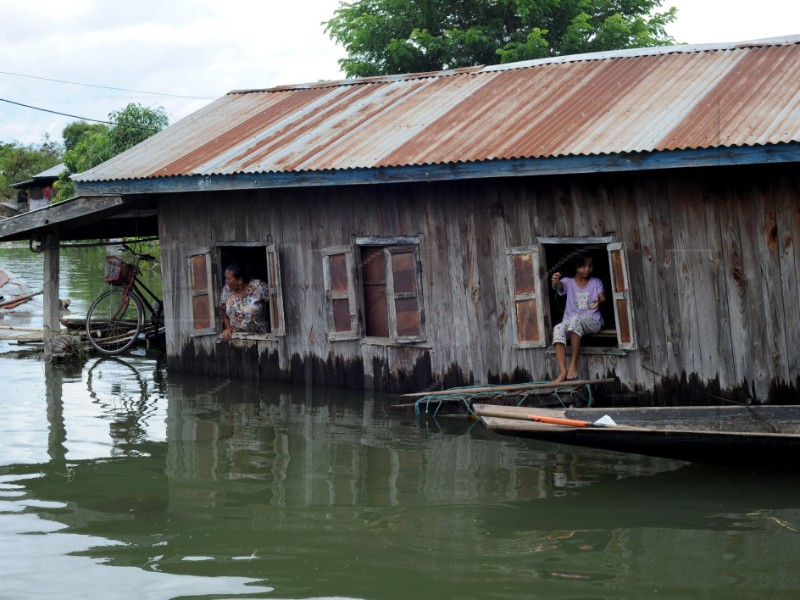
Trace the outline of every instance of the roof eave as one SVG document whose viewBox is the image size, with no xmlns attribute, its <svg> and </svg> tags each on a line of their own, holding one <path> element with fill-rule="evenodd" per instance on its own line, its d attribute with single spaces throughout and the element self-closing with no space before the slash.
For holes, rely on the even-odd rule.
<svg viewBox="0 0 800 600">
<path fill-rule="evenodd" d="M 456 180 L 501 177 L 535 176 L 603 172 L 639 171 L 666 169 L 800 162 L 800 141 L 785 144 L 601 155 L 518 159 L 376 168 L 363 168 L 343 170 L 249 173 L 167 177 L 105 181 L 76 181 L 76 191 L 82 195 L 118 194 L 123 195 L 198 192 L 250 189 L 359 185 Z"/>
</svg>

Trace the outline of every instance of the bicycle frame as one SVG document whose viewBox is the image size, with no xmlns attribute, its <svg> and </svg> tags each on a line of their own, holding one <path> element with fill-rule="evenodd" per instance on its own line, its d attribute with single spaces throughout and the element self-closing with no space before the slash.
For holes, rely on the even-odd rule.
<svg viewBox="0 0 800 600">
<path fill-rule="evenodd" d="M 124 243 L 122 247 L 133 255 L 132 275 L 126 283 L 114 285 L 111 290 L 101 293 L 91 305 L 87 314 L 86 329 L 90 343 L 100 352 L 111 355 L 122 352 L 129 348 L 143 330 L 147 339 L 158 339 L 163 326 L 163 305 L 161 300 L 139 277 L 141 270 L 139 266 L 141 261 L 156 262 L 152 256 L 138 253 Z"/>
</svg>

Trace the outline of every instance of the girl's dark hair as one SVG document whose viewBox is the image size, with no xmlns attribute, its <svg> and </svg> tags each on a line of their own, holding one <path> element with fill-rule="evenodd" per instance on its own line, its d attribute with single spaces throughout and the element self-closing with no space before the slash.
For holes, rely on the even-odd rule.
<svg viewBox="0 0 800 600">
<path fill-rule="evenodd" d="M 226 267 L 225 271 L 230 272 L 233 276 L 233 277 L 238 279 L 241 278 L 245 283 L 249 283 L 252 278 L 252 269 L 247 266 L 242 267 L 237 262 L 233 262 Z"/>
<path fill-rule="evenodd" d="M 592 257 L 588 254 L 581 252 L 574 255 L 574 265 L 576 269 L 581 267 L 585 265 Z"/>
</svg>

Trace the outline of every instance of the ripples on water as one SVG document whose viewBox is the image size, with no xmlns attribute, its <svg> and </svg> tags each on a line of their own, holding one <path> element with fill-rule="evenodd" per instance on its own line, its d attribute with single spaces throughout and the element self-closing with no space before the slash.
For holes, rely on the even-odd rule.
<svg viewBox="0 0 800 600">
<path fill-rule="evenodd" d="M 421 420 L 387 415 L 387 399 L 367 393 L 167 376 L 157 355 L 140 353 L 119 359 L 90 357 L 78 365 L 46 365 L 35 351 L 0 340 L 0 598 L 370 598 L 742 598 L 793 597 L 799 583 L 796 562 L 800 549 L 800 488 L 794 476 L 709 468 L 670 461 L 501 438 L 463 419 Z M 65 290 L 76 298 L 90 293 Z"/>
</svg>

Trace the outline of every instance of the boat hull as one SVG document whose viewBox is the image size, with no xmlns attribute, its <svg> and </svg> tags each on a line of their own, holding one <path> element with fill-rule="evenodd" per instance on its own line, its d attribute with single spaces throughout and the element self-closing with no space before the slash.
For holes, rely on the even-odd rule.
<svg viewBox="0 0 800 600">
<path fill-rule="evenodd" d="M 660 457 L 708 464 L 780 468 L 800 466 L 800 406 L 712 407 L 623 409 L 581 409 L 554 411 L 521 411 L 517 409 L 500 411 L 495 407 L 476 405 L 476 412 L 488 428 L 501 434 L 543 441 Z M 589 425 L 581 427 L 549 424 L 531 421 L 528 417 L 538 415 L 559 419 L 579 419 L 591 424 L 607 414 L 617 425 L 606 427 Z"/>
</svg>

